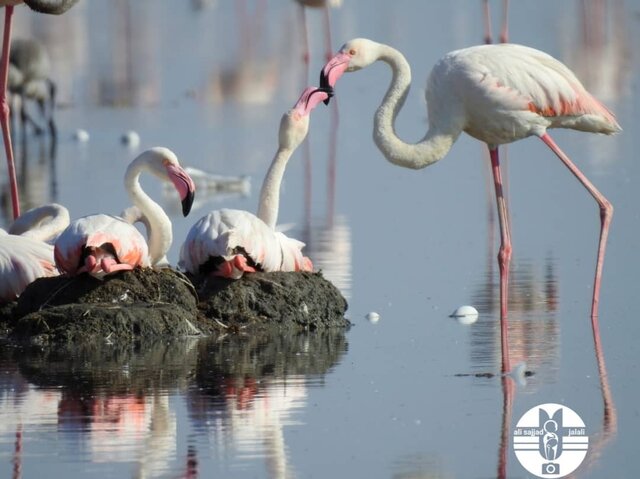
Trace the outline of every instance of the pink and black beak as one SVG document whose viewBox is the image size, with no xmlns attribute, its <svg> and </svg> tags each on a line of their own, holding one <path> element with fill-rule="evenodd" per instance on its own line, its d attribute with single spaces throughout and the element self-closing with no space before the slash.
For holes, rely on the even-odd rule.
<svg viewBox="0 0 640 479">
<path fill-rule="evenodd" d="M 195 183 L 182 167 L 170 164 L 165 166 L 169 177 L 177 191 L 181 199 L 183 216 L 187 216 L 191 210 L 195 195 Z"/>
<path fill-rule="evenodd" d="M 333 88 L 313 87 L 307 87 L 302 93 L 300 97 L 294 106 L 294 110 L 298 111 L 301 116 L 309 115 L 312 110 L 321 102 L 327 104 L 330 98 L 333 94 Z"/>
<path fill-rule="evenodd" d="M 334 93 L 333 89 L 337 81 L 348 68 L 351 57 L 346 53 L 339 52 L 331 59 L 327 63 L 320 72 L 320 88 L 322 88 L 326 91 L 330 92 L 330 96 L 325 100 L 325 104 L 328 104 L 331 97 Z"/>
</svg>

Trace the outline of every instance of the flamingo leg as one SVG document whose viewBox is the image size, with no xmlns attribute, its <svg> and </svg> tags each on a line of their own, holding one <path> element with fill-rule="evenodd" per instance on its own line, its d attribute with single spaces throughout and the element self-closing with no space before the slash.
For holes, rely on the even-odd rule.
<svg viewBox="0 0 640 479">
<path fill-rule="evenodd" d="M 491 25 L 490 12 L 488 0 L 483 0 L 483 5 L 484 27 L 485 32 L 484 36 L 484 40 L 485 44 L 492 44 L 492 30 Z"/>
<path fill-rule="evenodd" d="M 511 260 L 512 250 L 511 237 L 507 204 L 503 192 L 503 184 L 500 166 L 498 148 L 496 147 L 489 147 L 495 190 L 501 238 L 501 244 L 498 255 L 498 259 L 500 274 L 501 343 L 502 355 L 502 372 L 506 373 L 511 370 L 508 352 L 508 326 L 507 317 L 509 265 Z"/>
<path fill-rule="evenodd" d="M 326 61 L 329 61 L 332 57 L 332 42 L 331 31 L 329 5 L 326 1 L 323 10 L 324 23 L 325 35 L 325 53 Z"/>
<path fill-rule="evenodd" d="M 0 120 L 7 161 L 11 199 L 12 199 L 13 216 L 14 220 L 20 216 L 20 209 L 15 166 L 9 126 L 9 122 L 10 108 L 7 99 L 7 88 L 10 44 L 12 20 L 13 11 L 14 7 L 10 5 L 5 7 L 5 19 L 3 36 L 2 55 L 0 59 Z"/>
<path fill-rule="evenodd" d="M 305 78 L 306 80 L 304 84 L 307 85 L 308 83 L 308 68 L 310 61 L 310 54 L 308 34 L 308 29 L 306 17 L 306 8 L 300 4 L 299 9 L 300 21 L 302 28 L 303 55 L 303 62 L 305 70 Z"/>
<path fill-rule="evenodd" d="M 109 274 L 120 271 L 130 271 L 134 269 L 132 265 L 124 263 L 119 263 L 113 258 L 109 257 L 105 257 L 101 259 L 100 265 L 103 271 L 107 274 Z"/>
<path fill-rule="evenodd" d="M 508 43 L 508 18 L 509 4 L 509 0 L 503 0 L 503 10 L 502 23 L 502 27 L 500 35 L 500 43 Z"/>
<path fill-rule="evenodd" d="M 607 240 L 611 221 L 613 213 L 613 206 L 596 188 L 568 157 L 557 145 L 547 132 L 540 137 L 545 144 L 552 150 L 571 172 L 582 184 L 598 203 L 600 210 L 600 216 L 601 224 L 594 282 L 591 313 L 592 322 L 597 327 L 597 322 L 602 273 Z"/>
</svg>

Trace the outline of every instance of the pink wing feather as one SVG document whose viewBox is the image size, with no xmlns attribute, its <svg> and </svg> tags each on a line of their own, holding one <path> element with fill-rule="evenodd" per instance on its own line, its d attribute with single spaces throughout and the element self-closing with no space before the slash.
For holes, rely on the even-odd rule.
<svg viewBox="0 0 640 479">
<path fill-rule="evenodd" d="M 43 277 L 57 276 L 59 273 L 54 263 L 53 246 L 35 239 L 14 235 L 1 235 L 0 240 L 0 302 L 15 300 L 29 284 L 38 278 Z"/>
<path fill-rule="evenodd" d="M 83 217 L 73 222 L 60 236 L 55 244 L 55 260 L 58 268 L 70 275 L 74 275 L 82 265 L 82 257 L 85 247 L 100 247 L 105 244 L 110 244 L 114 251 L 120 263 L 128 264 L 134 267 L 139 266 L 149 266 L 148 248 L 145 239 L 136 228 L 122 219 L 111 215 L 99 214 Z"/>
<path fill-rule="evenodd" d="M 181 249 L 180 258 L 180 266 L 194 275 L 200 273 L 200 267 L 212 258 L 221 258 L 225 261 L 232 261 L 241 248 L 260 270 L 269 272 L 276 271 L 310 270 L 310 262 L 300 253 L 305 243 L 289 238 L 281 233 L 274 231 L 261 220 L 249 212 L 238 210 L 223 209 L 214 211 L 203 217 L 192 227 Z"/>
</svg>

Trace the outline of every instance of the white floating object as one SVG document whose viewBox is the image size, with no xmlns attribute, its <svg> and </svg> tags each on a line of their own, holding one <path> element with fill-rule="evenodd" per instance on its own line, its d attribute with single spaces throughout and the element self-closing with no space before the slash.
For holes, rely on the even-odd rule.
<svg viewBox="0 0 640 479">
<path fill-rule="evenodd" d="M 376 312 L 369 312 L 365 317 L 369 322 L 373 324 L 377 323 L 380 319 L 380 315 Z"/>
<path fill-rule="evenodd" d="M 72 137 L 75 141 L 84 143 L 88 141 L 90 137 L 89 133 L 86 130 L 82 129 L 78 129 L 73 133 Z"/>
<path fill-rule="evenodd" d="M 477 309 L 472 306 L 464 305 L 456 309 L 450 316 L 457 319 L 461 324 L 472 324 L 476 322 L 478 318 L 478 313 Z"/>
<path fill-rule="evenodd" d="M 139 146 L 140 142 L 140 137 L 138 133 L 132 130 L 129 130 L 121 136 L 121 143 L 131 148 L 135 148 Z"/>
</svg>

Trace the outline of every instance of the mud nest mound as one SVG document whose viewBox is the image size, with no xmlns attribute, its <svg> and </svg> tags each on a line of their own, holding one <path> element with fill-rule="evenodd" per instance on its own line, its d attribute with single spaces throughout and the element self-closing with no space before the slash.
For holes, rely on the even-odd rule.
<svg viewBox="0 0 640 479">
<path fill-rule="evenodd" d="M 349 321 L 343 317 L 348 304 L 335 286 L 318 273 L 258 273 L 246 275 L 238 281 L 213 277 L 191 278 L 172 270 L 135 269 L 98 280 L 86 274 L 72 278 L 62 277 L 38 279 L 23 292 L 18 301 L 0 307 L 0 335 L 37 344 L 108 341 L 117 342 L 156 337 L 178 337 L 200 335 L 214 335 L 262 330 L 311 330 L 350 327 Z"/>
<path fill-rule="evenodd" d="M 20 339 L 29 338 L 37 343 L 99 340 L 131 340 L 135 338 L 166 335 L 181 336 L 205 333 L 210 329 L 207 324 L 193 324 L 197 321 L 196 296 L 192 284 L 181 274 L 171 270 L 137 269 L 100 280 L 85 274 L 73 278 L 59 277 L 38 279 L 23 292 L 12 311 L 12 319 L 7 322 L 12 337 Z"/>
<path fill-rule="evenodd" d="M 198 311 L 206 318 L 214 320 L 223 327 L 231 330 L 251 328 L 278 327 L 286 329 L 299 329 L 310 330 L 350 326 L 349 320 L 343 318 L 348 306 L 345 299 L 336 287 L 319 273 L 297 272 L 281 272 L 263 273 L 259 272 L 245 275 L 240 280 L 232 280 L 210 276 L 203 278 L 191 278 L 197 290 L 199 298 Z"/>
</svg>

